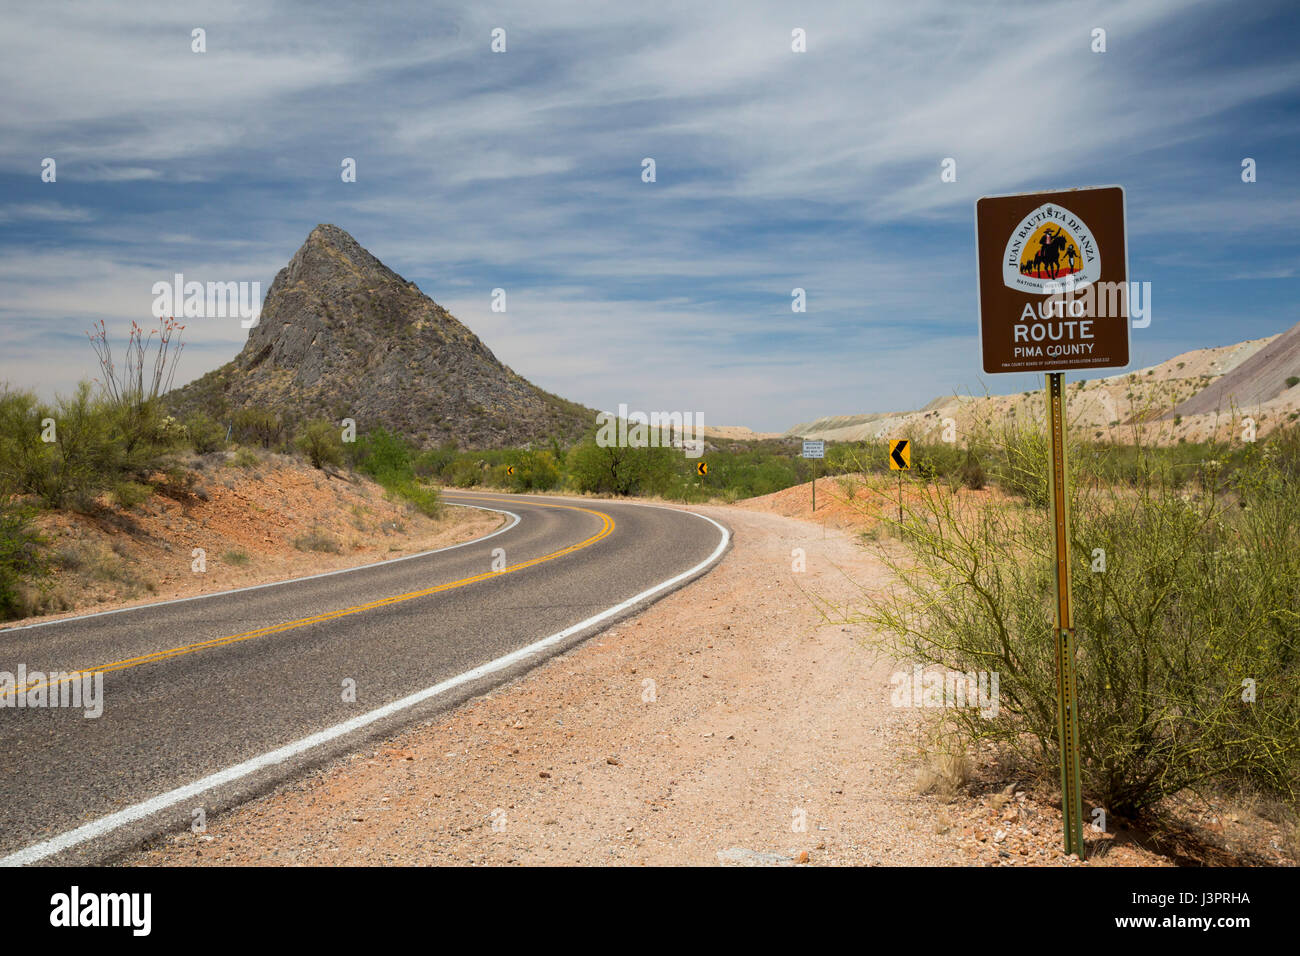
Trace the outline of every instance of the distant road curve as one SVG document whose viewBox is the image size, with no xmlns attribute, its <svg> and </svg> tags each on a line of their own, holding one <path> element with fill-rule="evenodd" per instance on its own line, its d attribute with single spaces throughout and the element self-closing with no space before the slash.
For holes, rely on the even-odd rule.
<svg viewBox="0 0 1300 956">
<path fill-rule="evenodd" d="M 728 549 L 731 532 L 714 519 L 682 510 L 627 502 L 446 491 L 446 502 L 503 512 L 510 519 L 505 527 L 471 542 L 407 558 L 280 583 L 0 631 L 0 671 L 102 671 L 104 713 L 94 720 L 68 708 L 0 708 L 0 865 L 101 863 L 161 832 L 177 829 L 264 791 L 294 774 L 490 688 L 708 571 Z"/>
</svg>

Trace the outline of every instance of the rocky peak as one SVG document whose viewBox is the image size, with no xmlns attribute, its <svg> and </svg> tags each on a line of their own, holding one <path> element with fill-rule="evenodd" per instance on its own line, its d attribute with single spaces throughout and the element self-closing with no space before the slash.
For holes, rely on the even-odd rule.
<svg viewBox="0 0 1300 956">
<path fill-rule="evenodd" d="M 391 270 L 364 248 L 346 231 L 332 224 L 319 224 L 312 231 L 286 267 L 289 281 L 309 281 L 317 285 L 339 282 L 347 283 L 385 281 L 408 284 L 402 277 Z"/>
<path fill-rule="evenodd" d="M 259 319 L 235 360 L 172 394 L 176 409 L 201 405 L 219 418 L 246 404 L 272 408 L 288 423 L 315 417 L 356 419 L 360 430 L 381 425 L 421 445 L 455 439 L 464 446 L 518 444 L 555 435 L 576 436 L 589 426 L 595 413 L 541 391 L 501 363 L 473 333 L 410 282 L 391 270 L 339 226 L 319 224 L 271 283 Z"/>
</svg>

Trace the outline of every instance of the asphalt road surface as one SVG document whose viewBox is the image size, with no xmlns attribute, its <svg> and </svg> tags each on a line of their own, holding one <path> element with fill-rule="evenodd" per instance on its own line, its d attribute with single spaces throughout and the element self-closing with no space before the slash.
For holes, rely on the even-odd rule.
<svg viewBox="0 0 1300 956">
<path fill-rule="evenodd" d="M 729 534 L 719 523 L 684 511 L 626 503 L 485 493 L 447 492 L 444 500 L 508 512 L 503 530 L 451 549 L 328 575 L 0 632 L 0 672 L 103 672 L 103 714 L 89 719 L 83 709 L 0 707 L 0 864 L 104 862 L 160 832 L 185 828 L 311 767 L 498 684 L 708 571 L 729 545 Z M 46 681 L 49 698 L 72 690 Z"/>
</svg>

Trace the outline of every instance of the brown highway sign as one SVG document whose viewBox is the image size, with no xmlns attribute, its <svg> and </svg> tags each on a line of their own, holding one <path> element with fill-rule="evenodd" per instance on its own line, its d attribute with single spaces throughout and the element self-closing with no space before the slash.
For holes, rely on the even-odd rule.
<svg viewBox="0 0 1300 956">
<path fill-rule="evenodd" d="M 979 322 L 983 368 L 986 373 L 1059 372 L 1103 368 L 1123 368 L 1129 364 L 1128 280 L 1124 192 L 1119 185 L 980 198 L 976 203 Z"/>
</svg>

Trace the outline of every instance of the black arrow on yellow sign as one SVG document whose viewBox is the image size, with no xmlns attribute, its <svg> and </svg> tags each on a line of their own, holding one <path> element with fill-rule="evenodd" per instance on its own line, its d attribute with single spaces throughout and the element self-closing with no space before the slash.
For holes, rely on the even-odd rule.
<svg viewBox="0 0 1300 956">
<path fill-rule="evenodd" d="M 910 470 L 910 445 L 909 440 L 890 440 L 890 470 Z"/>
<path fill-rule="evenodd" d="M 705 476 L 708 472 L 707 462 L 701 461 L 697 463 L 696 469 L 699 476 Z"/>
<path fill-rule="evenodd" d="M 513 476 L 515 472 L 515 467 L 512 465 L 507 467 L 507 476 Z"/>
</svg>

